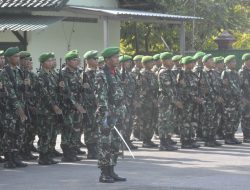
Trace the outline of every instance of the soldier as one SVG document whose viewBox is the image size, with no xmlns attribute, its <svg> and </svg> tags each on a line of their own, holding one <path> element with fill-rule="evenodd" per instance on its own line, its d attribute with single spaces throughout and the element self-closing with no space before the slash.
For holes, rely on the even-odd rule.
<svg viewBox="0 0 250 190">
<path fill-rule="evenodd" d="M 202 59 L 205 55 L 205 53 L 203 52 L 195 52 L 197 53 L 193 56 L 194 60 L 195 58 L 196 64 L 193 70 L 193 71 L 196 75 L 198 79 L 198 92 L 200 97 L 202 98 L 203 94 L 202 94 L 205 90 L 204 82 L 203 77 L 203 66 Z M 201 104 L 199 105 L 197 104 L 193 111 L 193 116 L 196 122 L 195 121 L 196 128 L 195 126 L 196 132 L 196 136 L 197 140 L 203 140 L 202 133 L 202 116 L 204 115 L 203 112 L 204 112 L 203 108 Z"/>
<path fill-rule="evenodd" d="M 102 54 L 105 62 L 103 70 L 99 70 L 96 75 L 95 85 L 96 87 L 95 95 L 97 100 L 97 112 L 96 110 L 97 118 L 97 123 L 99 130 L 98 155 L 98 166 L 101 170 L 101 175 L 99 181 L 103 183 L 112 183 L 115 181 L 126 181 L 126 178 L 122 178 L 114 173 L 114 167 L 117 163 L 119 153 L 120 139 L 113 127 L 114 126 L 121 130 L 123 126 L 125 109 L 123 102 L 124 95 L 122 87 L 121 81 L 117 72 L 116 68 L 119 63 L 119 48 L 111 47 L 103 50 Z"/>
<path fill-rule="evenodd" d="M 220 139 L 224 139 L 224 131 L 223 123 L 224 107 L 223 103 L 216 102 L 216 114 L 217 130 L 217 138 Z M 214 57 L 214 61 L 215 65 L 214 71 L 216 76 L 216 80 L 217 80 L 221 90 L 223 86 L 221 78 L 221 75 L 225 68 L 224 59 L 225 58 L 221 56 L 219 57 Z M 223 93 L 222 96 L 223 98 Z"/>
<path fill-rule="evenodd" d="M 25 123 L 25 127 L 24 142 L 20 153 L 23 159 L 26 160 L 33 160 L 39 158 L 36 156 L 32 155 L 31 150 L 32 152 L 33 144 L 36 134 L 36 125 L 37 121 L 36 108 L 37 99 L 35 98 L 37 94 L 36 93 L 35 89 L 37 84 L 37 76 L 31 71 L 29 67 L 30 67 L 32 58 L 30 53 L 26 51 L 21 51 L 20 54 L 20 72 L 22 79 L 22 80 L 26 80 L 29 82 L 28 84 L 23 86 L 23 100 L 25 104 L 25 112 L 28 117 L 27 123 L 26 121 Z"/>
<path fill-rule="evenodd" d="M 217 131 L 216 109 L 216 103 L 221 103 L 223 102 L 221 90 L 220 79 L 219 81 L 217 77 L 216 79 L 216 74 L 214 70 L 213 71 L 214 65 L 213 58 L 211 54 L 208 54 L 203 57 L 202 61 L 204 65 L 203 74 L 205 90 L 204 95 L 204 109 L 202 118 L 202 129 L 203 135 L 202 135 L 205 141 L 205 146 L 212 147 L 219 146 L 223 145 L 221 144 L 215 140 L 215 136 Z"/>
<path fill-rule="evenodd" d="M 2 154 L 2 140 L 4 133 L 2 129 L 3 129 L 2 122 L 4 118 L 4 116 L 3 118 L 5 106 L 4 103 L 5 93 L 2 86 L 2 81 L 0 85 L 2 87 L 0 88 L 1 94 L 1 98 L 0 96 L 2 103 L 1 105 L 0 103 L 0 122 L 1 120 L 0 125 L 0 163 L 4 161 L 1 156 Z M 4 51 L 2 50 L 0 50 L 0 74 L 3 69 L 5 62 L 4 55 Z"/>
<path fill-rule="evenodd" d="M 67 162 L 72 162 L 79 161 L 82 159 L 77 156 L 77 150 L 78 148 L 75 140 L 79 133 L 82 127 L 83 123 L 82 124 L 83 118 L 83 113 L 86 113 L 86 111 L 83 107 L 82 88 L 82 81 L 78 72 L 78 59 L 79 57 L 77 52 L 73 51 L 69 51 L 65 56 L 66 65 L 61 72 L 62 78 L 64 82 L 65 87 L 61 91 L 61 98 L 60 104 L 62 108 L 63 112 L 63 123 L 61 139 L 61 146 L 63 153 L 62 161 Z"/>
<path fill-rule="evenodd" d="M 131 150 L 132 149 L 137 149 L 138 147 L 133 145 L 130 139 L 131 133 L 132 133 L 132 129 L 134 114 L 134 101 L 136 86 L 136 81 L 135 79 L 130 72 L 132 57 L 127 55 L 123 55 L 119 57 L 119 61 L 121 65 L 121 79 L 124 86 L 124 100 L 126 108 L 125 122 L 124 125 L 124 138 Z"/>
<path fill-rule="evenodd" d="M 24 106 L 22 98 L 22 91 L 23 85 L 28 85 L 29 81 L 21 79 L 21 73 L 18 67 L 19 61 L 19 47 L 11 47 L 6 50 L 4 54 L 7 65 L 4 68 L 1 73 L 2 81 L 2 88 L 5 89 L 6 95 L 6 103 L 4 119 L 3 126 L 4 133 L 3 140 L 3 149 L 6 162 L 4 165 L 5 168 L 26 167 L 27 165 L 20 160 L 18 155 L 20 151 L 23 144 L 23 139 L 25 132 L 24 122 L 28 119 L 24 111 Z"/>
<path fill-rule="evenodd" d="M 242 109 L 241 126 L 243 133 L 243 142 L 248 143 L 250 143 L 250 90 L 250 54 L 248 53 L 247 53 L 242 56 L 242 60 L 244 63 L 242 67 L 239 71 L 239 73 L 241 84 L 241 89 L 242 105 Z"/>
<path fill-rule="evenodd" d="M 182 70 L 182 66 L 181 63 L 180 63 L 183 56 L 181 55 L 176 55 L 172 57 L 172 61 L 174 65 L 172 69 L 173 77 L 174 77 L 174 81 L 176 86 L 175 88 L 179 88 L 177 86 L 177 76 L 181 74 Z M 180 118 L 177 117 L 181 114 L 178 114 L 179 110 L 179 108 L 175 106 L 174 108 L 173 106 L 173 113 L 174 111 L 173 117 L 175 125 L 174 129 L 174 133 L 178 135 L 180 134 L 180 127 L 181 122 Z M 178 96 L 178 91 L 177 94 Z"/>
<path fill-rule="evenodd" d="M 177 76 L 177 82 L 179 87 L 178 89 L 179 93 L 179 97 L 183 105 L 183 108 L 179 114 L 182 121 L 182 124 L 180 128 L 181 143 L 182 143 L 181 147 L 187 149 L 198 148 L 201 146 L 196 143 L 194 139 L 195 135 L 195 129 L 196 125 L 195 120 L 194 120 L 192 111 L 196 105 L 197 104 L 202 104 L 203 100 L 197 95 L 198 90 L 197 87 L 197 78 L 195 74 L 192 70 L 195 64 L 195 60 L 192 56 L 182 57 L 183 71 L 180 75 Z"/>
<path fill-rule="evenodd" d="M 38 144 L 39 159 L 38 163 L 41 165 L 48 165 L 57 163 L 51 156 L 52 149 L 51 145 L 56 132 L 55 128 L 57 122 L 57 118 L 62 118 L 62 111 L 59 105 L 58 88 L 64 88 L 64 82 L 56 80 L 51 71 L 53 67 L 53 58 L 51 53 L 44 53 L 38 57 L 41 65 L 41 69 L 38 75 L 38 80 L 37 91 L 40 96 L 38 98 L 39 107 L 38 108 L 38 115 L 39 121 L 37 126 L 39 139 Z"/>
<path fill-rule="evenodd" d="M 160 54 L 155 54 L 153 57 L 154 66 L 153 66 L 152 70 L 154 73 L 158 73 L 158 71 L 162 65 L 160 58 Z"/>
<path fill-rule="evenodd" d="M 140 72 L 142 68 L 142 65 L 141 60 L 143 56 L 144 55 L 136 55 L 133 59 L 134 65 L 133 69 L 132 67 L 131 75 L 134 79 L 136 82 L 136 86 L 134 100 L 135 111 L 135 115 L 133 123 L 132 135 L 131 139 L 134 140 L 139 140 L 140 138 L 140 131 L 142 123 L 143 122 L 139 119 L 141 118 L 140 114 L 142 114 L 140 96 L 139 98 L 140 91 L 139 87 L 141 82 L 141 76 Z"/>
<path fill-rule="evenodd" d="M 141 116 L 142 124 L 141 132 L 141 136 L 143 143 L 142 147 L 148 148 L 157 147 L 157 145 L 151 141 L 154 131 L 154 126 L 156 126 L 157 120 L 156 115 L 158 103 L 157 101 L 158 91 L 158 83 L 157 78 L 154 72 L 151 70 L 153 66 L 153 57 L 151 56 L 144 56 L 142 59 L 143 68 L 144 68 L 141 72 L 141 78 L 140 91 L 141 109 L 143 113 Z"/>
<path fill-rule="evenodd" d="M 225 144 L 242 144 L 240 143 L 242 142 L 235 138 L 235 132 L 237 131 L 240 121 L 240 102 L 241 98 L 240 79 L 238 74 L 236 70 L 236 57 L 233 55 L 228 55 L 224 60 L 224 64 L 225 62 L 227 69 L 222 72 L 222 76 L 221 77 L 223 81 L 223 99 L 225 100 L 224 109 L 224 118 Z"/>
<path fill-rule="evenodd" d="M 172 53 L 167 52 L 160 54 L 160 58 L 162 62 L 162 66 L 160 70 L 159 69 L 158 79 L 160 95 L 158 103 L 159 110 L 158 125 L 158 129 L 160 141 L 159 151 L 170 151 L 177 150 L 178 148 L 172 145 L 177 143 L 171 139 L 171 137 L 174 132 L 173 107 L 176 106 L 182 107 L 181 103 L 178 100 L 177 102 L 175 86 L 176 85 L 176 81 L 174 78 L 173 72 L 171 70 L 173 66 L 173 64 L 171 60 L 172 56 Z"/>
<path fill-rule="evenodd" d="M 88 150 L 87 159 L 97 159 L 97 152 L 98 134 L 98 130 L 96 122 L 95 112 L 97 108 L 97 104 L 96 99 L 94 94 L 95 88 L 95 79 L 96 71 L 98 67 L 98 51 L 94 50 L 91 50 L 86 52 L 83 57 L 84 57 L 87 67 L 83 73 L 82 71 L 81 77 L 83 85 L 83 99 L 86 112 L 84 115 L 84 140 Z"/>
</svg>

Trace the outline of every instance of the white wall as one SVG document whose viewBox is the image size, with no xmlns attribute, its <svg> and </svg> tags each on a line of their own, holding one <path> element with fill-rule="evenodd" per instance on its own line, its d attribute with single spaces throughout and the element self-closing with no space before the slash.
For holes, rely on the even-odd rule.
<svg viewBox="0 0 250 190">
<path fill-rule="evenodd" d="M 73 24 L 72 22 L 59 22 L 51 26 L 44 30 L 40 31 L 36 31 L 28 33 L 28 50 L 32 55 L 34 62 L 34 68 L 39 68 L 38 58 L 42 52 L 47 52 L 51 52 L 50 51 L 55 53 L 57 59 L 63 58 L 65 54 L 68 50 L 68 44 L 70 50 L 74 49 L 78 49 L 80 53 L 81 57 L 86 51 L 94 49 L 100 52 L 102 51 L 104 47 L 103 30 L 103 26 L 101 21 L 99 19 L 98 23 L 77 23 Z M 120 21 L 109 21 L 109 39 L 108 46 L 119 46 L 120 36 Z M 71 39 L 69 43 L 69 41 L 71 35 Z M 71 31 L 74 30 L 74 32 Z"/>
<path fill-rule="evenodd" d="M 1 31 L 0 32 L 0 43 L 3 42 L 18 42 L 18 40 L 14 34 L 10 31 L 3 31 L 5 32 Z"/>
</svg>

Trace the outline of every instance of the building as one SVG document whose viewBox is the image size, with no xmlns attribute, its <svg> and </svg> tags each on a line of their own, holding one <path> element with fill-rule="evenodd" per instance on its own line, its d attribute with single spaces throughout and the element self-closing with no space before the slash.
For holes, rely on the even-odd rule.
<svg viewBox="0 0 250 190">
<path fill-rule="evenodd" d="M 122 9 L 118 9 L 118 0 L 30 0 L 2 0 L 0 3 L 0 49 L 5 49 L 10 46 L 18 46 L 22 49 L 31 52 L 34 62 L 34 68 L 38 68 L 38 57 L 43 52 L 51 51 L 55 53 L 57 59 L 61 58 L 69 49 L 78 49 L 81 54 L 90 49 L 95 49 L 99 51 L 108 46 L 119 46 L 120 38 L 120 22 L 126 20 L 136 20 L 144 22 L 160 22 L 180 25 L 180 41 L 181 51 L 185 53 L 185 22 L 192 20 L 201 18 L 193 17 L 146 12 L 144 11 L 137 11 Z"/>
</svg>

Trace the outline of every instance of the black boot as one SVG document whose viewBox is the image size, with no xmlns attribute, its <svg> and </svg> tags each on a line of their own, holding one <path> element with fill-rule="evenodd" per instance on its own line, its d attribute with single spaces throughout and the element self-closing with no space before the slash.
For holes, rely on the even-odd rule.
<svg viewBox="0 0 250 190">
<path fill-rule="evenodd" d="M 39 156 L 38 164 L 43 165 L 51 165 L 51 163 L 49 159 L 49 154 L 47 153 L 40 153 Z"/>
<path fill-rule="evenodd" d="M 242 142 L 235 138 L 234 134 L 233 133 L 231 137 L 232 139 L 235 143 L 236 144 L 242 144 Z"/>
<path fill-rule="evenodd" d="M 114 172 L 114 166 L 109 166 L 109 170 L 110 174 L 109 172 L 110 176 L 115 180 L 113 181 L 125 181 L 128 179 L 120 177 Z"/>
<path fill-rule="evenodd" d="M 16 165 L 13 161 L 12 154 L 13 153 L 9 152 L 4 154 L 6 162 L 4 164 L 4 168 L 6 168 L 11 169 L 16 168 Z"/>
<path fill-rule="evenodd" d="M 35 146 L 34 145 L 30 145 L 29 150 L 30 148 L 30 151 L 34 152 L 38 152 Z"/>
<path fill-rule="evenodd" d="M 87 152 L 83 151 L 79 148 L 74 148 L 75 153 L 79 155 L 85 155 L 86 153 Z"/>
<path fill-rule="evenodd" d="M 61 157 L 63 154 L 59 152 L 55 149 L 54 149 L 50 151 L 50 156 L 53 157 Z"/>
<path fill-rule="evenodd" d="M 171 136 L 169 134 L 167 138 L 167 143 L 170 145 L 176 145 L 178 143 L 176 141 L 172 140 Z"/>
<path fill-rule="evenodd" d="M 51 152 L 50 152 L 47 154 L 48 160 L 50 163 L 51 164 L 57 164 L 58 162 L 57 160 L 56 162 L 53 158 L 53 156 L 51 156 Z"/>
<path fill-rule="evenodd" d="M 114 177 L 113 179 L 110 175 L 109 168 L 109 166 L 105 166 L 101 167 L 101 175 L 99 179 L 99 182 L 104 183 L 114 183 Z"/>
<path fill-rule="evenodd" d="M 96 148 L 96 144 L 86 144 L 88 150 L 87 159 L 94 159 L 94 160 L 98 159 Z"/>
<path fill-rule="evenodd" d="M 34 155 L 30 152 L 32 151 L 24 150 L 26 151 L 21 151 L 20 153 L 20 157 L 21 155 L 22 159 L 26 161 L 35 160 L 39 157 Z"/>
<path fill-rule="evenodd" d="M 17 152 L 12 152 L 13 156 L 12 157 L 13 161 L 16 165 L 16 167 L 26 167 L 29 165 L 25 163 L 23 163 L 20 158 L 20 157 Z"/>
</svg>

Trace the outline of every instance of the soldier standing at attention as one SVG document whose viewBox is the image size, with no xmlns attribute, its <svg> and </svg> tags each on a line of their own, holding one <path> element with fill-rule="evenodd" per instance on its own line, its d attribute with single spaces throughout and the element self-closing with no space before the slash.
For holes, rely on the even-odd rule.
<svg viewBox="0 0 250 190">
<path fill-rule="evenodd" d="M 225 144 L 241 144 L 242 142 L 235 138 L 235 134 L 239 126 L 241 113 L 240 115 L 241 90 L 240 87 L 240 79 L 237 71 L 236 70 L 236 57 L 233 55 L 229 55 L 224 59 L 224 63 L 225 63 L 227 68 L 223 71 L 221 76 L 223 83 L 223 99 L 225 100 L 224 109 L 224 114 L 225 140 Z"/>
<path fill-rule="evenodd" d="M 123 102 L 124 94 L 122 86 L 121 81 L 117 72 L 116 68 L 119 63 L 119 48 L 114 47 L 110 47 L 103 50 L 102 55 L 104 59 L 105 64 L 103 69 L 98 71 L 96 75 L 95 86 L 96 87 L 95 94 L 97 101 L 97 112 L 96 110 L 97 118 L 97 123 L 99 131 L 98 154 L 98 166 L 101 170 L 101 175 L 99 181 L 103 183 L 112 183 L 115 181 L 126 181 L 126 178 L 122 178 L 117 175 L 114 171 L 114 167 L 116 166 L 119 153 L 120 138 L 113 127 L 114 126 L 121 130 L 123 126 L 124 121 L 125 108 Z"/>
<path fill-rule="evenodd" d="M 241 87 L 242 105 L 242 109 L 241 126 L 243 133 L 243 142 L 248 143 L 250 143 L 250 54 L 248 53 L 247 53 L 242 56 L 242 60 L 244 63 L 242 67 L 239 72 L 240 79 L 241 83 Z"/>
</svg>

